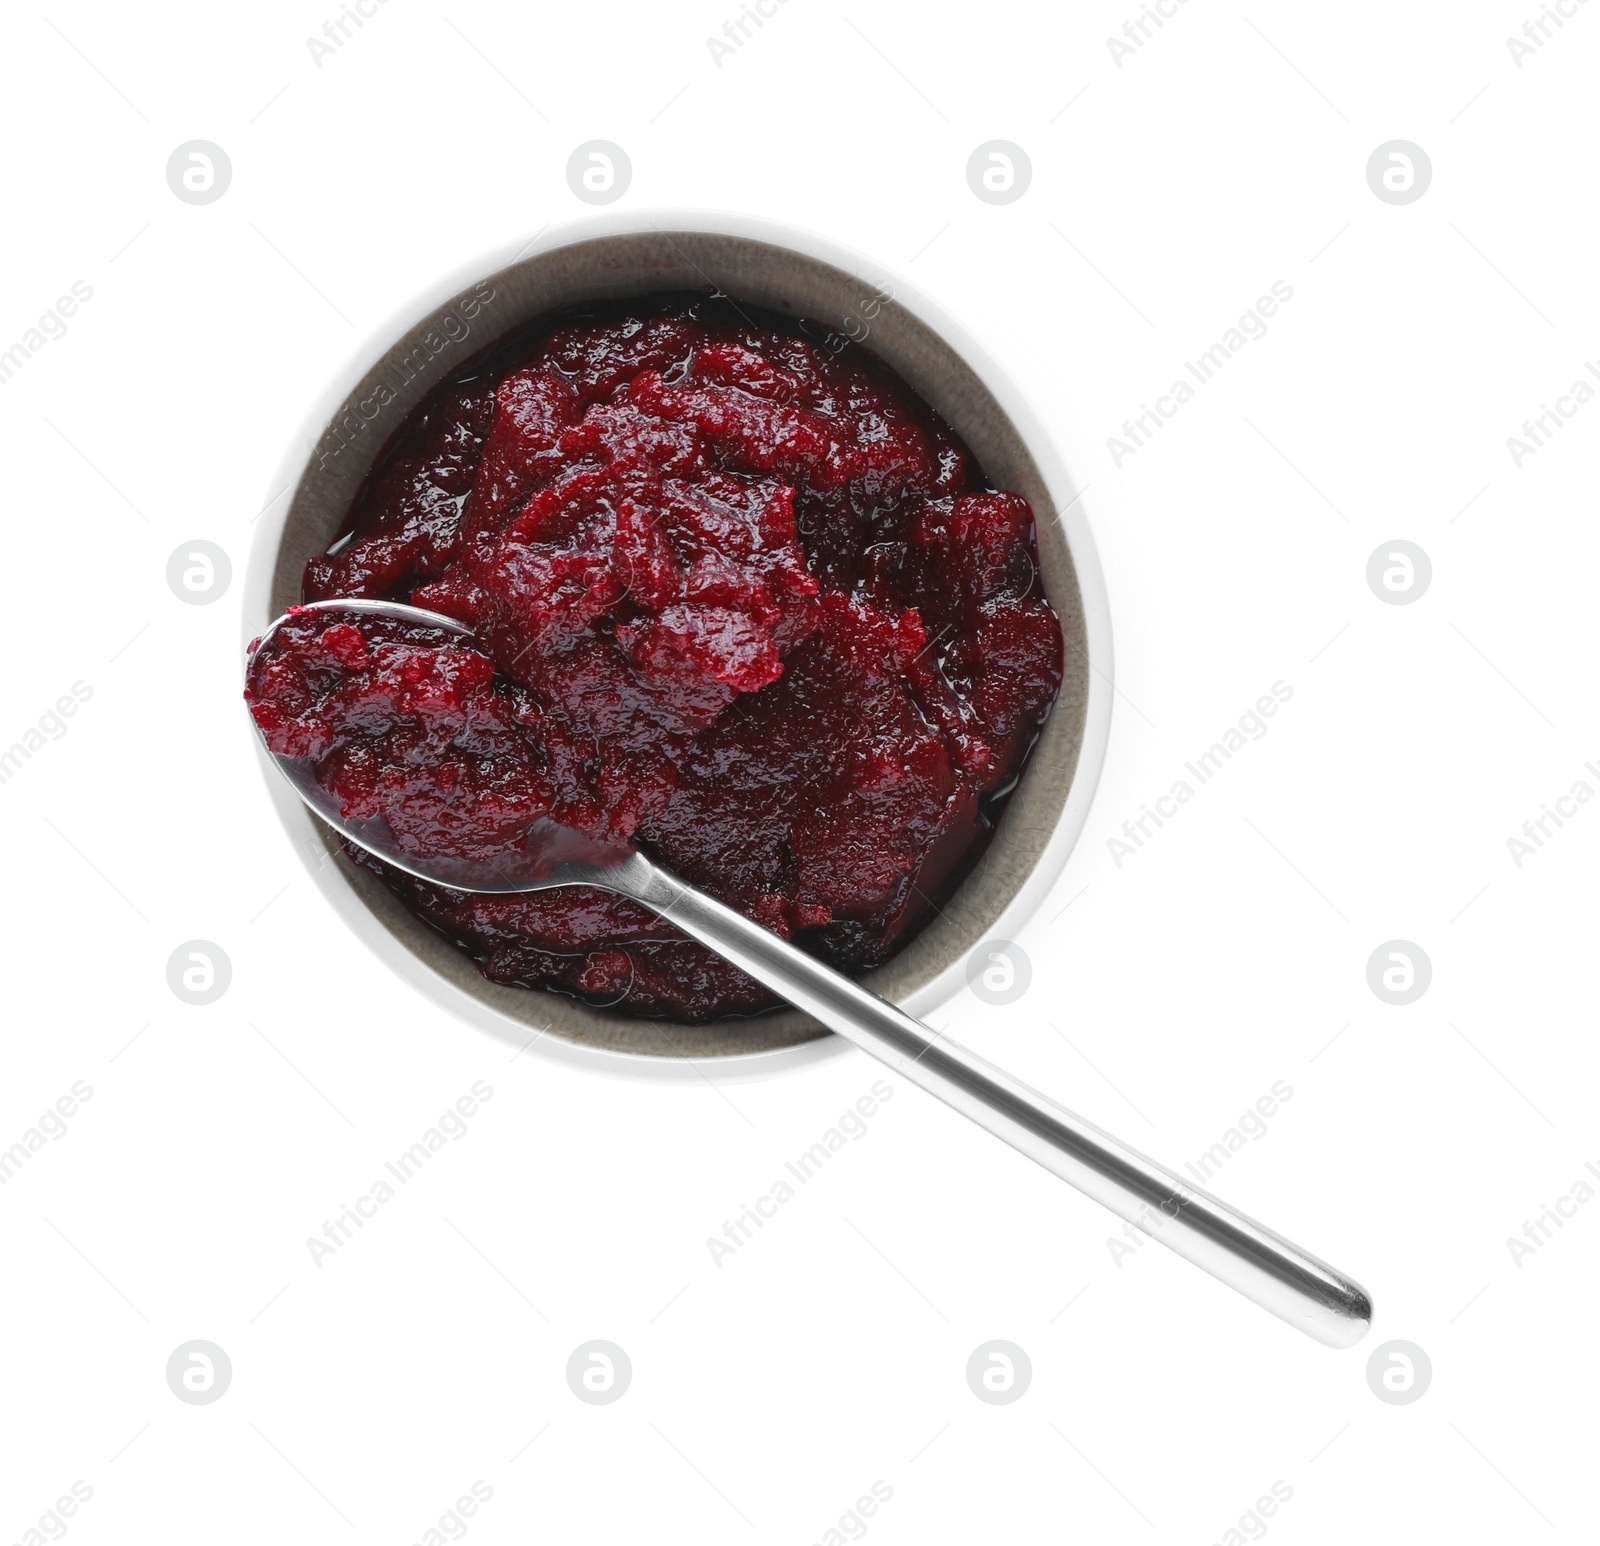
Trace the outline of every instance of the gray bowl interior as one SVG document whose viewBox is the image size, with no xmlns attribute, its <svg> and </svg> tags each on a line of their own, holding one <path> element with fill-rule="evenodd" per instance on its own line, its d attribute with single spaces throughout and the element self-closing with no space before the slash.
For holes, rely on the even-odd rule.
<svg viewBox="0 0 1600 1546">
<path fill-rule="evenodd" d="M 871 283 L 814 257 L 746 237 L 696 231 L 651 232 L 596 237 L 537 253 L 486 277 L 425 318 L 389 348 L 345 401 L 314 447 L 287 514 L 273 572 L 271 616 L 298 602 L 304 562 L 330 545 L 363 479 L 392 434 L 427 393 L 500 338 L 559 306 L 665 290 L 717 287 L 737 300 L 815 320 L 852 338 L 869 328 L 866 344 L 952 424 L 995 485 L 1025 495 L 1035 511 L 1043 583 L 1066 633 L 1066 666 L 1061 694 L 980 864 L 921 934 L 865 982 L 897 1002 L 927 984 L 984 938 L 1038 861 L 1062 813 L 1079 756 L 1088 694 L 1088 654 L 1079 584 L 1053 495 L 1020 432 L 971 367 L 947 342 L 904 307 L 881 298 Z M 512 1020 L 581 1044 L 633 1053 L 699 1058 L 749 1053 L 790 1046 L 827 1033 L 798 1010 L 692 1027 L 622 1015 L 543 992 L 505 988 L 485 980 L 468 957 L 405 910 L 370 874 L 351 865 L 319 824 L 341 874 L 383 926 L 440 977 Z"/>
</svg>

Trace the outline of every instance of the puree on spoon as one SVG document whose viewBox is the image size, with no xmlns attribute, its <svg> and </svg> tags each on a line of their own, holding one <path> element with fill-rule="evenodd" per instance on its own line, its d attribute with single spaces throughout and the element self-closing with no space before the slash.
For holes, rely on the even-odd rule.
<svg viewBox="0 0 1600 1546">
<path fill-rule="evenodd" d="M 634 842 L 680 876 L 846 971 L 876 966 L 914 935 L 974 864 L 1061 684 L 1063 636 L 1037 579 L 1032 511 L 1022 497 L 992 490 L 952 430 L 863 349 L 824 342 L 813 327 L 712 297 L 674 294 L 545 320 L 433 393 L 405 423 L 355 501 L 339 540 L 306 566 L 303 598 L 367 597 L 406 601 L 469 623 L 477 641 L 370 618 L 294 617 L 266 645 L 246 697 L 274 752 L 315 759 L 319 778 L 355 820 L 384 815 L 406 847 L 476 857 L 504 850 L 542 814 L 606 840 Z M 557 990 L 645 1015 L 698 1020 L 771 1008 L 769 992 L 635 903 L 588 887 L 518 895 L 468 895 L 413 879 L 352 848 L 409 908 L 469 952 L 492 981 Z"/>
</svg>

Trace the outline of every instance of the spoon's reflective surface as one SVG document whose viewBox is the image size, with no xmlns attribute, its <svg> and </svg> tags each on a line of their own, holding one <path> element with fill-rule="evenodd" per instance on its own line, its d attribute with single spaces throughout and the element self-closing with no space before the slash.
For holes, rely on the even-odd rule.
<svg viewBox="0 0 1600 1546">
<path fill-rule="evenodd" d="M 667 873 L 635 850 L 608 847 L 545 819 L 535 823 L 519 850 L 483 861 L 437 858 L 402 849 L 383 818 L 359 824 L 342 818 L 338 800 L 320 785 L 311 762 L 268 755 L 318 818 L 384 862 L 421 879 L 465 891 L 523 892 L 581 883 L 624 895 L 652 909 L 782 997 L 1225 1283 L 1326 1345 L 1343 1348 L 1359 1341 L 1371 1324 L 1371 1299 L 1355 1281 L 1181 1178 L 763 928 Z M 312 604 L 278 619 L 260 636 L 256 653 L 285 621 L 308 610 L 365 614 L 472 638 L 471 630 L 452 618 L 397 603 L 340 599 Z"/>
</svg>

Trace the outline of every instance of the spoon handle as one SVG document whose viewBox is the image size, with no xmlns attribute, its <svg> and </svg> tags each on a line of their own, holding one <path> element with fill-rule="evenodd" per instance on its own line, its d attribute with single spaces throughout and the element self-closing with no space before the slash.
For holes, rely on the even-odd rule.
<svg viewBox="0 0 1600 1546">
<path fill-rule="evenodd" d="M 1353 1280 L 985 1060 L 933 1031 L 891 1004 L 725 906 L 635 856 L 626 861 L 611 884 L 677 925 L 764 985 L 1148 1234 L 1268 1310 L 1329 1347 L 1347 1347 L 1361 1340 L 1371 1324 L 1371 1298 Z"/>
</svg>

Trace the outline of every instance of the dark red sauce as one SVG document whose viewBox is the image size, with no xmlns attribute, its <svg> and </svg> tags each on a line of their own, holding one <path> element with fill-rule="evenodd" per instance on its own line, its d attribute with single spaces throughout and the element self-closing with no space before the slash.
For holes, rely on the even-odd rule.
<svg viewBox="0 0 1600 1546">
<path fill-rule="evenodd" d="M 286 625 L 263 652 L 246 697 L 275 752 L 316 759 L 318 776 L 353 818 L 383 817 L 417 853 L 484 854 L 505 848 L 542 814 L 606 839 L 632 841 L 671 870 L 846 971 L 878 965 L 917 932 L 973 864 L 1061 684 L 1063 635 L 1037 579 L 1032 511 L 1021 497 L 992 490 L 950 427 L 872 357 L 809 326 L 714 298 L 678 295 L 551 318 L 434 393 L 403 426 L 353 505 L 343 536 L 306 567 L 303 598 L 372 597 L 408 601 L 470 623 L 476 639 L 309 613 Z M 583 887 L 519 896 L 467 895 L 413 880 L 352 849 L 411 909 L 471 954 L 492 981 L 564 992 L 647 1015 L 697 1020 L 770 1008 L 771 994 L 634 903 Z"/>
</svg>

